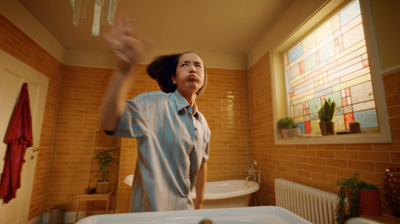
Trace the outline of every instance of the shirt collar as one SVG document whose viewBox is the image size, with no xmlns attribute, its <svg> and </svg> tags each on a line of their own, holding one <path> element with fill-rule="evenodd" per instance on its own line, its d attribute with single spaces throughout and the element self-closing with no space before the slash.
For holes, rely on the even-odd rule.
<svg viewBox="0 0 400 224">
<path fill-rule="evenodd" d="M 190 108 L 189 104 L 188 103 L 184 97 L 178 92 L 180 91 L 174 90 L 176 91 L 172 93 L 172 98 L 175 103 L 176 108 L 178 112 L 185 108 Z M 197 119 L 198 114 L 197 111 L 197 107 L 196 103 L 195 103 L 192 109 L 194 110 L 193 114 Z"/>
</svg>

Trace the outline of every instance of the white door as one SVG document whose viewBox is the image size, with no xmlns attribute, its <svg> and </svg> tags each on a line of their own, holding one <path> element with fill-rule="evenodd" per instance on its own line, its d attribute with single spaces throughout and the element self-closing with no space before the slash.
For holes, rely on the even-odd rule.
<svg viewBox="0 0 400 224">
<path fill-rule="evenodd" d="M 8 204 L 3 204 L 3 198 L 0 199 L 0 224 L 23 224 L 27 223 L 31 198 L 32 189 L 38 151 L 33 150 L 39 146 L 42 123 L 46 99 L 48 84 L 48 78 L 22 63 L 0 49 L 0 173 L 3 173 L 4 163 L 4 159 L 7 145 L 3 142 L 13 110 L 17 103 L 22 84 L 27 82 L 30 101 L 30 106 L 32 118 L 33 146 L 27 149 L 25 155 L 25 163 L 23 164 L 21 176 L 21 186 L 17 191 L 16 198 L 12 199 Z"/>
</svg>

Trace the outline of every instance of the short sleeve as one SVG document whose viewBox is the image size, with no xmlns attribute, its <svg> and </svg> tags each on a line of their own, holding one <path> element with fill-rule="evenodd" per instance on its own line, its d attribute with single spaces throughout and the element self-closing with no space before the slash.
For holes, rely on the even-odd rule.
<svg viewBox="0 0 400 224">
<path fill-rule="evenodd" d="M 125 109 L 122 115 L 119 119 L 117 129 L 113 132 L 106 132 L 107 135 L 111 136 L 115 136 L 131 138 L 139 138 L 143 136 L 147 132 L 151 122 L 152 121 L 151 116 L 153 113 L 154 97 L 144 94 L 142 94 L 132 100 L 127 100 Z"/>
</svg>

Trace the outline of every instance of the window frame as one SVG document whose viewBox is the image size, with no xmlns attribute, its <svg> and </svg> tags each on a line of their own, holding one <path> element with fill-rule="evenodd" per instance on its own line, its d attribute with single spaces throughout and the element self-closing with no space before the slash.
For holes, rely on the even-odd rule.
<svg viewBox="0 0 400 224">
<path fill-rule="evenodd" d="M 279 130 L 275 123 L 281 118 L 290 116 L 287 110 L 285 79 L 283 55 L 299 43 L 312 32 L 338 12 L 354 0 L 337 0 L 335 1 L 328 1 L 323 5 L 284 40 L 270 55 L 270 62 L 272 71 L 271 86 L 273 97 L 273 122 L 275 132 L 274 139 L 276 145 L 299 144 L 340 144 L 363 143 L 388 143 L 392 142 L 388 120 L 387 109 L 381 73 L 380 63 L 373 24 L 370 1 L 359 0 L 368 55 L 372 82 L 375 99 L 378 123 L 379 123 L 379 132 L 370 133 L 366 132 L 355 134 L 351 134 L 324 136 L 292 138 L 282 138 Z"/>
</svg>

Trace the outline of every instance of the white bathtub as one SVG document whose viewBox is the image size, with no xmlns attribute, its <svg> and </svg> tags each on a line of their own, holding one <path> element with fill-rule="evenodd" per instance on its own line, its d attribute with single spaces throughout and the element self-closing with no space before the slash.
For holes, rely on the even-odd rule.
<svg viewBox="0 0 400 224">
<path fill-rule="evenodd" d="M 248 206 L 250 200 L 251 194 L 259 190 L 259 184 L 253 181 L 239 180 L 227 180 L 223 181 L 208 182 L 206 183 L 204 199 L 203 205 L 203 209 L 218 208 L 244 207 Z M 133 174 L 125 177 L 124 181 L 127 185 L 132 186 L 133 178 Z M 190 193 L 190 196 L 194 201 L 196 197 L 195 189 Z"/>
</svg>

